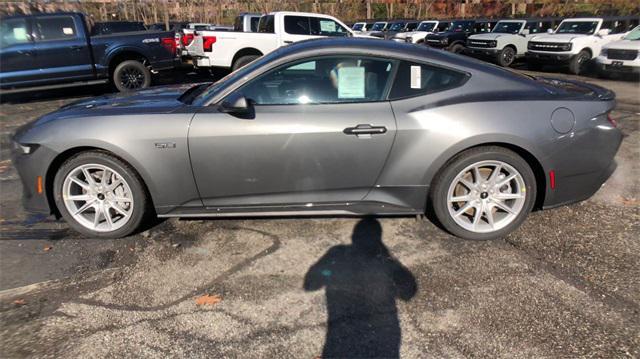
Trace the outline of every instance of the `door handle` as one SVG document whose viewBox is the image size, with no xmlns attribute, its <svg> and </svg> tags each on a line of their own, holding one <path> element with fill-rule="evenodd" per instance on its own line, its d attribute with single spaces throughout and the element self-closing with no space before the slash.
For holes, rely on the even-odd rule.
<svg viewBox="0 0 640 359">
<path fill-rule="evenodd" d="M 286 40 L 283 42 L 286 44 L 292 44 L 293 42 L 294 41 Z"/>
<path fill-rule="evenodd" d="M 364 135 L 383 134 L 387 132 L 387 128 L 383 126 L 374 126 L 367 124 L 360 124 L 355 127 L 351 127 L 345 128 L 343 132 L 348 135 Z"/>
</svg>

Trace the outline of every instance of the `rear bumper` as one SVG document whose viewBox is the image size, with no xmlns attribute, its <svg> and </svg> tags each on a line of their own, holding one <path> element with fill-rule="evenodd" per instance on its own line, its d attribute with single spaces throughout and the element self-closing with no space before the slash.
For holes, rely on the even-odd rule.
<svg viewBox="0 0 640 359">
<path fill-rule="evenodd" d="M 532 60 L 538 62 L 546 62 L 550 63 L 557 62 L 567 63 L 571 61 L 575 55 L 574 54 L 556 53 L 550 53 L 530 52 L 526 52 L 526 56 L 527 60 Z"/>
</svg>

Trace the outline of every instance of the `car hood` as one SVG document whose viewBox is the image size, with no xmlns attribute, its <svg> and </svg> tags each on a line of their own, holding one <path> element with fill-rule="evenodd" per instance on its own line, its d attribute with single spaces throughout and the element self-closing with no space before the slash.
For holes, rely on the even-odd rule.
<svg viewBox="0 0 640 359">
<path fill-rule="evenodd" d="M 640 40 L 620 40 L 608 44 L 604 46 L 604 48 L 611 49 L 632 50 L 636 50 L 640 51 Z"/>
<path fill-rule="evenodd" d="M 501 37 L 510 35 L 511 34 L 499 33 L 485 33 L 481 34 L 478 34 L 470 36 L 469 39 L 474 40 L 495 40 Z"/>
<path fill-rule="evenodd" d="M 136 91 L 129 93 L 121 93 L 96 97 L 73 102 L 63 106 L 58 110 L 45 115 L 31 123 L 29 127 L 35 127 L 52 121 L 68 118 L 99 116 L 111 116 L 127 114 L 154 114 L 169 113 L 186 105 L 178 99 L 185 91 L 198 84 L 182 84 L 180 85 L 162 86 Z"/>
<path fill-rule="evenodd" d="M 562 43 L 567 43 L 577 38 L 588 36 L 589 35 L 577 34 L 548 34 L 544 35 L 536 36 L 530 40 L 532 41 L 537 42 Z"/>
</svg>

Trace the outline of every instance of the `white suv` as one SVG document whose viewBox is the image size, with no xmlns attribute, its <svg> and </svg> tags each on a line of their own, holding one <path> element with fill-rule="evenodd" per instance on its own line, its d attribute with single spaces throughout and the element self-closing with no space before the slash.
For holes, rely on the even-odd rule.
<svg viewBox="0 0 640 359">
<path fill-rule="evenodd" d="M 531 69 L 538 69 L 542 64 L 567 63 L 572 74 L 580 74 L 584 72 L 590 62 L 597 57 L 603 46 L 611 42 L 619 40 L 624 34 L 611 34 L 611 30 L 603 25 L 603 18 L 575 18 L 563 20 L 555 31 L 548 34 L 533 37 L 528 44 L 527 60 Z"/>
<path fill-rule="evenodd" d="M 606 75 L 613 72 L 618 73 L 629 73 L 631 72 L 640 73 L 640 26 L 638 26 L 624 36 L 622 40 L 610 43 L 604 46 L 600 54 L 596 59 L 598 69 L 601 74 Z"/>
<path fill-rule="evenodd" d="M 536 35 L 530 34 L 531 29 L 526 20 L 501 20 L 495 26 L 493 30 L 489 33 L 483 33 L 470 36 L 467 40 L 465 53 L 474 57 L 487 58 L 494 60 L 500 65 L 506 67 L 510 66 L 516 59 L 525 55 L 529 39 Z"/>
<path fill-rule="evenodd" d="M 414 31 L 404 32 L 398 33 L 391 39 L 398 42 L 417 43 L 422 43 L 427 35 L 436 32 L 444 31 L 449 26 L 450 22 L 433 20 L 427 21 L 422 21 Z"/>
</svg>

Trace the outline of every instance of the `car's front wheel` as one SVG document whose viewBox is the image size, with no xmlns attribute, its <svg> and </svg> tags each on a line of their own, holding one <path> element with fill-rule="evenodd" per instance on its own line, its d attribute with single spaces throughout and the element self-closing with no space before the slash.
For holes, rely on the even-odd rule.
<svg viewBox="0 0 640 359">
<path fill-rule="evenodd" d="M 151 82 L 151 73 L 147 67 L 145 67 L 143 63 L 135 60 L 127 60 L 117 65 L 113 73 L 112 81 L 115 87 L 121 92 L 127 92 L 146 88 L 150 86 Z"/>
<path fill-rule="evenodd" d="M 89 237 L 112 238 L 118 238 L 126 236 L 134 232 L 141 224 L 147 211 L 148 203 L 145 189 L 139 177 L 130 166 L 121 160 L 107 153 L 98 151 L 91 151 L 78 154 L 65 161 L 56 174 L 54 181 L 54 198 L 58 209 L 62 216 L 73 229 Z"/>
<path fill-rule="evenodd" d="M 503 67 L 509 67 L 514 61 L 516 57 L 516 52 L 514 48 L 510 46 L 507 46 L 502 49 L 498 55 L 498 64 Z"/>
<path fill-rule="evenodd" d="M 462 238 L 477 240 L 484 240 L 502 237 L 519 227 L 533 208 L 536 196 L 536 182 L 534 174 L 526 161 L 512 151 L 501 147 L 490 146 L 474 148 L 463 152 L 454 157 L 439 174 L 434 181 L 430 197 L 434 213 L 442 225 L 451 233 Z"/>
</svg>

